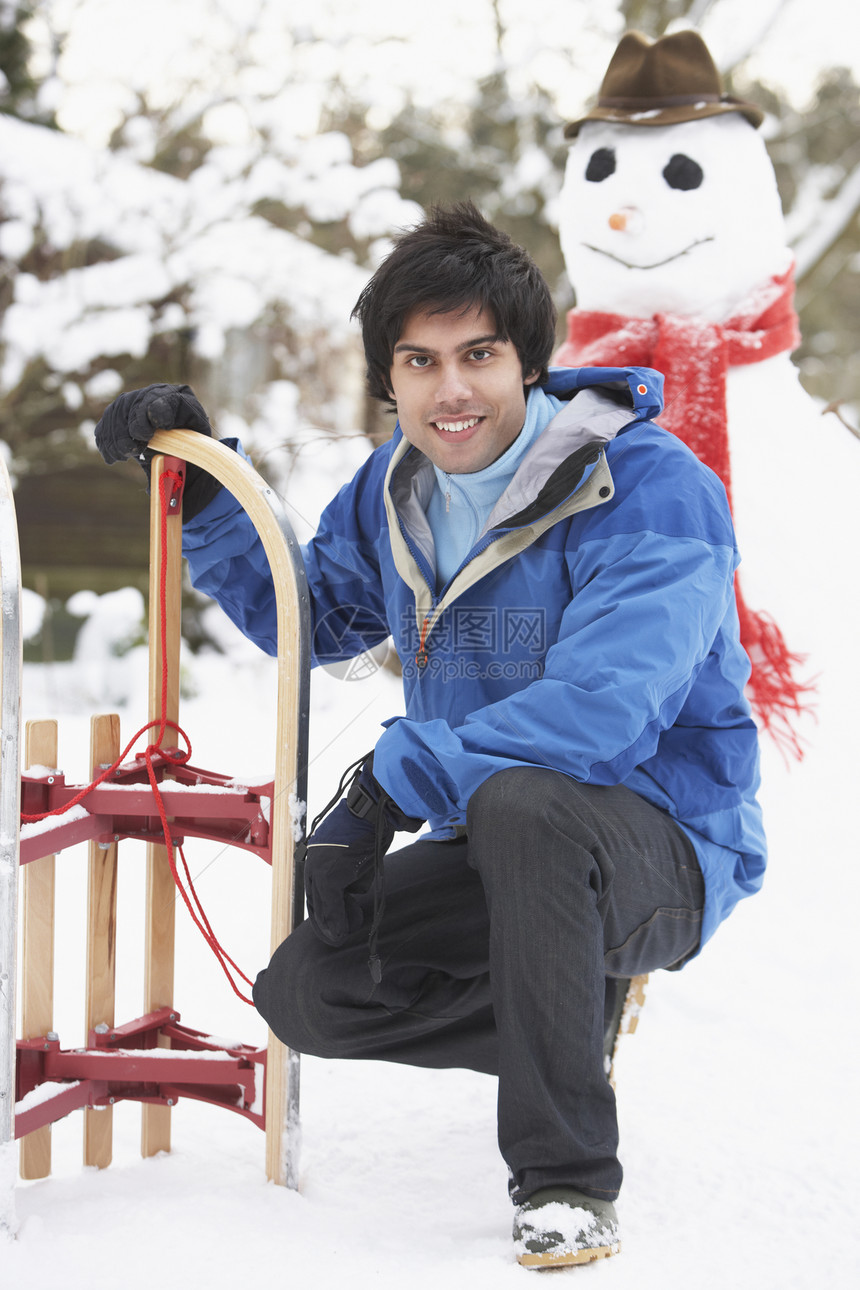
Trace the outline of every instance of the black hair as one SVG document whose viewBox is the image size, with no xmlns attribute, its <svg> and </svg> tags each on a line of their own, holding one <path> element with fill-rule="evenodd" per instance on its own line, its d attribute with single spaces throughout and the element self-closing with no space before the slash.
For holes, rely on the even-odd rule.
<svg viewBox="0 0 860 1290">
<path fill-rule="evenodd" d="M 434 206 L 423 223 L 401 235 L 363 290 L 351 315 L 361 324 L 367 367 L 368 392 L 374 397 L 394 405 L 389 383 L 395 345 L 400 338 L 408 315 L 416 309 L 432 313 L 464 313 L 474 308 L 492 313 L 500 339 L 512 342 L 521 362 L 524 378 L 538 372 L 537 383 L 548 380 L 547 366 L 555 343 L 556 312 L 547 284 L 529 254 L 486 220 L 470 200 L 447 207 Z"/>
</svg>

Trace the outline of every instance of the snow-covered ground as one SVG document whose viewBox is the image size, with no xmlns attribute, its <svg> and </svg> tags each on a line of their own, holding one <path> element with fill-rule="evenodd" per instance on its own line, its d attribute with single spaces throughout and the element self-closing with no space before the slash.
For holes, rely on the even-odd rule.
<svg viewBox="0 0 860 1290">
<path fill-rule="evenodd" d="M 680 974 L 654 976 L 637 1034 L 624 1040 L 617 1073 L 626 1182 L 620 1205 L 624 1243 L 621 1257 L 569 1275 L 642 1290 L 855 1286 L 860 1263 L 857 1215 L 858 1156 L 855 921 L 858 887 L 855 838 L 846 837 L 843 857 L 812 857 L 795 843 L 806 808 L 796 787 L 804 775 L 766 747 L 768 816 L 774 858 L 765 891 L 736 912 L 700 958 Z M 143 1162 L 138 1155 L 139 1109 L 129 1103 L 115 1109 L 115 1163 L 103 1172 L 81 1168 L 81 1112 L 53 1128 L 54 1174 L 44 1181 L 19 1184 L 19 1238 L 0 1252 L 3 1285 L 43 1290 L 60 1279 L 67 1290 L 205 1285 L 212 1290 L 259 1280 L 336 1288 L 449 1286 L 480 1290 L 534 1276 L 513 1263 L 505 1172 L 495 1146 L 495 1081 L 468 1071 L 436 1073 L 371 1063 L 336 1063 L 304 1058 L 302 1085 L 303 1146 L 299 1195 L 265 1182 L 263 1134 L 243 1119 L 185 1100 L 173 1114 L 173 1153 Z M 198 694 L 182 707 L 198 763 L 239 772 L 265 767 L 271 742 L 272 665 L 244 654 L 237 660 L 202 659 L 194 674 Z M 249 856 L 196 843 L 187 847 L 202 899 L 223 942 L 250 974 L 265 963 L 268 932 L 267 875 Z M 397 683 L 379 674 L 356 684 L 315 676 L 312 801 L 320 802 L 341 766 L 373 739 L 378 719 L 397 708 Z M 177 1005 L 188 1025 L 256 1042 L 264 1033 L 257 1015 L 234 998 L 198 935 L 179 915 Z M 83 865 L 70 851 L 59 862 L 56 1029 L 65 1047 L 82 1041 Z M 141 868 L 134 843 L 122 846 L 118 1021 L 140 1014 Z M 86 719 L 79 714 L 73 668 L 27 669 L 26 709 L 60 716 L 62 763 L 70 774 L 86 749 Z"/>
<path fill-rule="evenodd" d="M 625 1185 L 619 1207 L 624 1231 L 621 1257 L 562 1274 L 640 1290 L 758 1290 L 855 1286 L 860 1268 L 860 1226 L 857 1214 L 860 1140 L 856 1107 L 858 847 L 850 809 L 828 800 L 829 772 L 854 760 L 854 719 L 837 736 L 809 724 L 805 763 L 786 765 L 770 742 L 765 745 L 763 790 L 773 856 L 764 891 L 739 907 L 702 956 L 681 973 L 653 976 L 637 1034 L 624 1039 L 617 1070 Z M 438 1286 L 467 1290 L 521 1284 L 534 1274 L 513 1262 L 505 1170 L 495 1146 L 495 1081 L 471 1072 L 429 1072 L 373 1063 L 337 1063 L 305 1058 L 303 1062 L 301 1186 L 298 1195 L 265 1182 L 263 1133 L 241 1118 L 186 1100 L 173 1113 L 173 1152 L 147 1161 L 139 1158 L 139 1109 L 130 1103 L 116 1107 L 114 1164 L 103 1172 L 81 1167 L 81 1112 L 53 1127 L 53 1176 L 17 1187 L 18 1239 L 0 1247 L 0 1285 L 44 1290 L 61 1280 L 65 1290 L 205 1286 L 210 1290 L 259 1281 L 349 1289 Z M 181 720 L 193 743 L 195 763 L 251 777 L 272 766 L 274 664 L 229 630 L 224 632 L 225 655 L 188 658 Z M 74 664 L 25 668 L 24 715 L 59 717 L 60 763 L 69 778 L 84 778 L 89 715 L 120 695 L 124 733 L 130 737 L 145 713 L 146 658 L 134 653 L 102 669 Z M 310 810 L 326 801 L 343 766 L 375 741 L 381 719 L 400 709 L 398 684 L 379 672 L 354 683 L 315 673 L 311 736 Z M 219 938 L 250 976 L 266 963 L 268 950 L 268 872 L 255 858 L 197 841 L 186 848 L 199 892 Z M 262 1043 L 265 1030 L 254 1012 L 235 998 L 195 929 L 179 910 L 176 1001 L 184 1022 L 198 1029 Z M 83 1042 L 84 857 L 70 850 L 58 860 L 57 1030 L 64 1048 Z M 136 843 L 121 849 L 117 1022 L 142 1012 L 142 856 Z M 299 479 L 296 494 L 311 521 L 318 497 Z M 823 812 L 829 814 L 826 854 L 817 844 Z M 812 576 L 817 556 L 810 550 L 808 569 L 790 569 L 794 579 Z"/>
</svg>

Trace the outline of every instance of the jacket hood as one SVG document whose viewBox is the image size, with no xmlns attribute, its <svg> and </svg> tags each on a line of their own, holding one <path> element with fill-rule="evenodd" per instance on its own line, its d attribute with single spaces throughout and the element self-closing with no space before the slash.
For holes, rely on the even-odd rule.
<svg viewBox="0 0 860 1290">
<path fill-rule="evenodd" d="M 662 373 L 650 368 L 632 367 L 550 367 L 548 380 L 542 387 L 546 393 L 561 399 L 571 399 L 578 391 L 588 388 L 599 389 L 620 405 L 632 409 L 635 420 L 656 419 L 664 408 L 663 393 L 664 379 Z"/>
</svg>

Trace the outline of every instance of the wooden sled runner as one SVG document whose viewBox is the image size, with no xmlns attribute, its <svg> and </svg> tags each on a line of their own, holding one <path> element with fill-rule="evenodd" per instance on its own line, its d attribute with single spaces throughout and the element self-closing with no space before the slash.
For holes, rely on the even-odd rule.
<svg viewBox="0 0 860 1290">
<path fill-rule="evenodd" d="M 21 717 L 20 688 L 22 661 L 20 557 L 11 482 L 4 461 L 0 455 L 0 1232 L 14 1229 L 14 1191 L 16 1168 L 14 1148 L 15 1032 L 17 929 L 18 847 L 20 784 L 19 742 Z"/>
<path fill-rule="evenodd" d="M 266 1130 L 266 1175 L 281 1186 L 297 1187 L 299 1058 L 271 1035 L 267 1049 L 231 1048 L 181 1024 L 173 996 L 175 886 L 169 852 L 160 833 L 150 773 L 158 776 L 157 799 L 174 839 L 198 835 L 247 848 L 269 860 L 272 868 L 271 947 L 279 945 L 303 914 L 303 895 L 293 859 L 304 838 L 309 694 L 309 602 L 300 552 L 279 498 L 246 461 L 216 441 L 189 431 L 155 434 L 151 446 L 159 453 L 152 466 L 149 682 L 149 722 L 178 729 L 181 574 L 181 496 L 186 461 L 207 470 L 235 495 L 253 523 L 266 551 L 275 584 L 278 643 L 275 771 L 272 783 L 245 789 L 230 778 L 153 756 L 153 770 L 124 762 L 72 812 L 19 828 L 19 817 L 64 809 L 80 788 L 67 785 L 57 766 L 56 722 L 28 722 L 25 762 L 34 774 L 20 776 L 20 569 L 12 492 L 4 467 L 0 482 L 0 588 L 2 592 L 2 759 L 0 785 L 0 1229 L 14 1230 L 14 1138 L 21 1138 L 21 1176 L 43 1178 L 50 1170 L 50 1124 L 78 1107 L 85 1107 L 84 1163 L 104 1166 L 111 1160 L 111 1106 L 118 1100 L 142 1101 L 142 1155 L 170 1149 L 170 1107 L 186 1095 L 243 1113 Z M 90 841 L 86 1001 L 88 1048 L 63 1051 L 52 1027 L 53 887 L 54 853 L 83 840 Z M 117 844 L 122 837 L 147 838 L 144 1016 L 116 1027 L 114 1005 Z M 117 761 L 121 746 L 117 716 L 98 716 L 91 723 L 92 773 Z M 23 1036 L 16 1041 L 15 1018 L 19 867 L 23 945 L 20 968 Z"/>
</svg>

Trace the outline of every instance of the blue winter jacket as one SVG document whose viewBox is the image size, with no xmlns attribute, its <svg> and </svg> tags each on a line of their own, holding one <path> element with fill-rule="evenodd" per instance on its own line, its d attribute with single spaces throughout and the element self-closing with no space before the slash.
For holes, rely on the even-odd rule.
<svg viewBox="0 0 860 1290">
<path fill-rule="evenodd" d="M 706 880 L 702 945 L 739 899 L 761 886 L 766 852 L 758 804 L 758 736 L 743 692 L 750 666 L 740 642 L 732 579 L 738 558 L 724 487 L 682 442 L 653 423 L 662 408 L 662 377 L 647 368 L 552 369 L 545 391 L 567 401 L 529 450 L 462 566 L 444 586 L 436 587 L 433 540 L 424 511 L 435 479 L 428 459 L 404 439 L 398 425 L 390 442 L 376 450 L 327 508 L 305 556 L 313 613 L 314 661 L 347 660 L 392 636 L 403 668 L 406 715 L 389 723 L 376 745 L 373 772 L 406 814 L 429 820 L 435 836 L 447 837 L 463 826 L 470 794 L 498 769 L 520 765 L 552 767 L 583 783 L 625 785 L 674 817 L 693 841 Z M 267 561 L 249 521 L 233 497 L 224 491 L 184 529 L 184 547 L 195 587 L 214 597 L 243 631 L 271 654 L 276 650 L 274 601 Z"/>
</svg>

